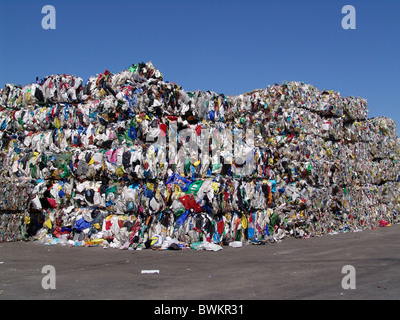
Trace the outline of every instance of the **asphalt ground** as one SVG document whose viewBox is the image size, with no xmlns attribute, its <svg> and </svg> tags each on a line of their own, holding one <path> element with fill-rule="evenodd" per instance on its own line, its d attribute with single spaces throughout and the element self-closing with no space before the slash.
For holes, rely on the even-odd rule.
<svg viewBox="0 0 400 320">
<path fill-rule="evenodd" d="M 198 301 L 261 300 L 398 300 L 400 296 L 400 224 L 361 232 L 339 234 L 307 239 L 286 238 L 280 243 L 261 245 L 246 245 L 241 248 L 223 247 L 222 251 L 172 250 L 146 250 L 136 251 L 97 247 L 70 247 L 59 245 L 52 246 L 31 242 L 0 243 L 0 300 L 146 300 L 175 301 L 194 300 Z M 51 275 L 42 268 L 47 265 L 54 266 L 53 283 L 46 277 Z M 354 266 L 352 273 L 343 271 L 343 266 Z M 43 288 L 42 283 L 54 284 L 55 288 Z M 143 270 L 158 270 L 158 273 L 142 273 Z M 346 283 L 354 287 L 346 288 Z"/>
</svg>

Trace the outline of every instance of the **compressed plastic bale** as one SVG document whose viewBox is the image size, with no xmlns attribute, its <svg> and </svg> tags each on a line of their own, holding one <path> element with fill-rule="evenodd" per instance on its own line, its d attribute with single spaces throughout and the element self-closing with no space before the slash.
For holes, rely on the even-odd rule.
<svg viewBox="0 0 400 320">
<path fill-rule="evenodd" d="M 2 99 L 1 104 L 11 108 L 18 108 L 22 107 L 22 86 L 7 83 L 4 88 L 2 94 Z"/>
<path fill-rule="evenodd" d="M 384 125 L 369 124 L 346 141 L 351 144 L 361 142 L 350 147 L 342 142 L 342 125 L 349 127 L 349 121 L 358 130 L 363 122 L 363 114 L 350 111 L 348 106 L 364 102 L 351 98 L 341 98 L 339 94 L 327 91 L 321 92 L 312 86 L 301 83 L 286 83 L 234 97 L 229 97 L 211 92 L 186 93 L 178 86 L 153 81 L 149 84 L 146 79 L 161 79 L 151 65 L 137 64 L 128 72 L 109 74 L 107 86 L 88 86 L 85 92 L 94 91 L 98 96 L 86 95 L 85 102 L 76 106 L 66 105 L 38 109 L 35 123 L 25 115 L 22 121 L 5 122 L 6 127 L 16 132 L 27 128 L 39 131 L 12 142 L 7 161 L 12 163 L 10 175 L 28 175 L 36 179 L 65 179 L 68 174 L 80 179 L 98 179 L 105 176 L 120 182 L 130 178 L 166 180 L 172 174 L 168 170 L 190 179 L 202 178 L 220 173 L 231 175 L 232 184 L 229 188 L 225 179 L 219 179 L 217 187 L 196 195 L 196 201 L 207 214 L 222 213 L 230 214 L 233 210 L 279 206 L 276 214 L 289 217 L 293 221 L 292 236 L 307 236 L 308 229 L 305 223 L 310 224 L 310 232 L 326 232 L 330 230 L 343 230 L 337 222 L 324 216 L 318 221 L 318 226 L 313 227 L 314 220 L 301 219 L 290 217 L 290 210 L 301 212 L 308 209 L 316 213 L 309 215 L 303 213 L 304 217 L 317 216 L 325 205 L 336 207 L 339 200 L 331 197 L 331 185 L 378 183 L 384 184 L 396 175 L 381 172 L 390 164 L 385 160 L 395 158 L 398 144 L 389 130 L 381 129 Z M 177 150 L 177 158 L 170 157 L 171 162 L 179 165 L 174 167 L 163 161 L 165 155 L 172 155 L 170 146 L 163 152 L 157 137 L 160 127 L 153 125 L 154 121 L 145 113 L 154 112 L 162 114 L 164 110 L 176 115 L 177 123 L 182 126 L 186 119 L 192 122 L 202 120 L 210 121 L 214 139 L 212 158 L 205 154 L 207 144 L 198 149 L 204 152 L 200 158 L 192 147 L 182 141 L 189 154 L 183 153 L 184 149 Z M 139 212 L 150 216 L 168 208 L 180 209 L 168 205 L 154 192 L 152 197 L 138 197 L 137 211 L 132 211 L 132 201 L 127 203 L 120 189 L 103 196 L 89 188 L 84 188 L 71 198 L 72 203 L 91 205 L 95 203 L 112 212 Z M 256 144 L 249 155 L 245 143 L 235 150 L 254 158 L 254 168 L 240 173 L 233 168 L 235 157 L 230 156 L 229 134 L 233 128 L 252 128 L 257 133 L 254 140 Z M 260 181 L 240 182 L 236 180 L 246 176 L 252 178 L 266 178 L 278 181 L 274 192 L 261 192 Z M 72 150 L 76 159 L 62 167 L 56 158 L 50 157 L 51 153 L 61 154 Z M 25 159 L 21 152 L 32 147 L 39 155 Z M 313 187 L 322 188 L 320 197 L 311 197 L 310 191 Z M 133 115 L 136 121 L 135 135 L 130 135 Z M 163 131 L 167 136 L 173 129 L 168 121 Z M 95 161 L 92 153 L 105 156 L 103 161 Z M 45 158 L 49 168 L 39 169 Z M 280 239 L 285 232 L 276 233 L 276 239 Z M 347 112 L 344 117 L 346 124 L 340 117 L 342 111 Z M 222 149 L 223 164 L 217 152 Z M 227 127 L 219 121 L 231 121 Z M 132 83 L 142 88 L 130 88 Z M 44 129 L 44 139 L 38 139 Z M 100 81 L 104 74 L 94 78 Z M 191 238 L 186 231 L 182 236 Z M 328 216 L 334 212 L 329 208 Z M 194 133 L 197 126 L 191 126 Z M 301 227 L 295 224 L 303 221 Z M 344 107 L 343 102 L 350 102 Z M 199 119 L 192 118 L 197 114 Z"/>
</svg>

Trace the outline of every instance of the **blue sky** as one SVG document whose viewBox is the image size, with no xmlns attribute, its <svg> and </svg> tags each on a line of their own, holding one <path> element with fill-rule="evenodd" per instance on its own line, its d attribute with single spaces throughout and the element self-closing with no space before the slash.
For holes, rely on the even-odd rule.
<svg viewBox="0 0 400 320">
<path fill-rule="evenodd" d="M 151 61 L 163 74 L 165 80 L 178 83 L 186 90 L 210 90 L 220 93 L 235 95 L 285 81 L 302 81 L 323 89 L 339 91 L 344 96 L 359 96 L 368 99 L 369 117 L 386 116 L 395 120 L 400 128 L 400 0 L 369 1 L 309 0 L 260 0 L 256 1 L 230 0 L 150 0 L 144 1 L 112 0 L 75 0 L 69 1 L 47 0 L 0 0 L 0 26 L 1 30 L 0 61 L 0 88 L 6 83 L 27 84 L 47 75 L 56 74 L 73 74 L 81 77 L 85 80 L 107 69 L 115 73 L 126 69 L 133 63 Z M 56 10 L 56 30 L 44 30 L 41 25 L 42 17 L 41 8 L 47 4 L 53 5 Z M 342 29 L 342 7 L 349 4 L 356 8 L 356 30 L 346 30 Z"/>
</svg>

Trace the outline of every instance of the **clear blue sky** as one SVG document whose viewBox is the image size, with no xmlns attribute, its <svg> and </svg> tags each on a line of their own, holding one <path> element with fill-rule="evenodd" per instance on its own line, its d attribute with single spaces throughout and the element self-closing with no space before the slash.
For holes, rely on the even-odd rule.
<svg viewBox="0 0 400 320">
<path fill-rule="evenodd" d="M 386 116 L 393 118 L 400 128 L 400 0 L 371 1 L 367 0 L 350 1 L 332 0 L 241 1 L 235 0 L 154 0 L 140 1 L 118 0 L 72 0 L 67 1 L 49 0 L 0 0 L 0 87 L 7 83 L 17 83 L 23 85 L 34 82 L 35 78 L 58 73 L 75 74 L 85 80 L 107 69 L 115 73 L 126 69 L 133 63 L 151 61 L 164 75 L 165 80 L 178 83 L 186 90 L 210 90 L 220 93 L 235 95 L 283 81 L 302 81 L 323 89 L 339 91 L 343 95 L 359 96 L 368 99 L 369 117 Z M 43 15 L 40 10 L 47 4 L 53 5 L 56 10 L 56 30 L 44 30 L 41 26 Z M 356 8 L 356 30 L 344 30 L 340 24 L 344 16 L 341 12 L 342 7 L 349 4 Z"/>
</svg>

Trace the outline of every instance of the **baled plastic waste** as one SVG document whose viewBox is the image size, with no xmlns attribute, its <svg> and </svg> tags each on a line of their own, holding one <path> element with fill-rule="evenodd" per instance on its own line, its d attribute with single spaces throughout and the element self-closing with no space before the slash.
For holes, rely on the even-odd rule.
<svg viewBox="0 0 400 320">
<path fill-rule="evenodd" d="M 0 153 L 3 160 L 0 165 L 1 211 L 9 213 L 0 215 L 2 222 L 2 241 L 24 238 L 33 212 L 42 216 L 42 225 L 29 236 L 49 244 L 101 246 L 123 249 L 138 249 L 142 248 L 173 249 L 191 248 L 218 251 L 222 246 L 241 247 L 240 243 L 262 244 L 279 241 L 286 237 L 307 238 L 332 233 L 361 230 L 397 223 L 400 208 L 399 165 L 400 146 L 394 121 L 386 117 L 368 118 L 367 100 L 356 97 L 341 97 L 340 93 L 316 88 L 301 82 L 286 82 L 236 96 L 200 91 L 188 92 L 178 85 L 163 80 L 163 75 L 150 62 L 136 64 L 119 73 L 105 72 L 89 78 L 86 83 L 81 78 L 71 75 L 53 75 L 23 87 L 7 84 L 0 94 Z"/>
</svg>

